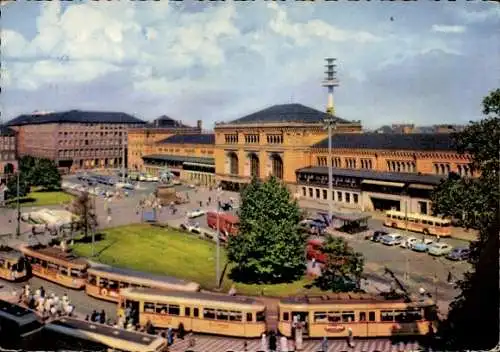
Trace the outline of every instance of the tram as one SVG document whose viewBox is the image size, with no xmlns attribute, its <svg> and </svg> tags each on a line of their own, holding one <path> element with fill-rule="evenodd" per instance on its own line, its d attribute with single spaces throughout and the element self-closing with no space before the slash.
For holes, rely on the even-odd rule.
<svg viewBox="0 0 500 352">
<path fill-rule="evenodd" d="M 150 274 L 131 270 L 102 265 L 90 267 L 87 272 L 87 280 L 85 288 L 87 294 L 93 297 L 106 300 L 117 302 L 119 301 L 119 290 L 130 287 L 138 287 L 155 288 L 165 290 L 170 290 L 194 292 L 199 291 L 200 285 L 194 282 L 190 282 L 172 277 Z"/>
<path fill-rule="evenodd" d="M 132 318 L 144 326 L 149 320 L 155 328 L 177 328 L 182 324 L 187 331 L 249 338 L 258 337 L 266 331 L 265 310 L 265 305 L 256 300 L 249 298 L 198 292 L 181 292 L 163 291 L 155 289 L 128 288 L 120 291 L 119 315 L 123 315 L 126 308 L 130 307 L 135 314 Z"/>
<path fill-rule="evenodd" d="M 77 256 L 70 252 L 65 252 L 56 247 L 34 246 L 21 246 L 20 249 L 27 261 L 30 265 L 32 274 L 39 277 L 73 289 L 84 289 L 86 282 L 86 271 L 89 266 L 86 260 Z"/>
<path fill-rule="evenodd" d="M 28 277 L 28 272 L 24 257 L 22 253 L 12 248 L 5 246 L 0 246 L 0 278 L 5 280 L 14 282 L 18 281 L 22 281 Z"/>
<path fill-rule="evenodd" d="M 378 337 L 401 336 L 421 336 L 426 334 L 432 329 L 436 330 L 434 325 L 437 320 L 435 303 L 431 300 L 408 302 L 402 299 L 390 299 L 380 296 L 361 293 L 344 293 L 316 296 L 301 296 L 282 299 L 279 304 L 279 318 L 278 327 L 280 332 L 287 337 L 292 336 L 293 329 L 300 327 L 304 335 L 313 338 L 326 337 L 347 337 L 351 331 L 354 337 Z"/>
</svg>

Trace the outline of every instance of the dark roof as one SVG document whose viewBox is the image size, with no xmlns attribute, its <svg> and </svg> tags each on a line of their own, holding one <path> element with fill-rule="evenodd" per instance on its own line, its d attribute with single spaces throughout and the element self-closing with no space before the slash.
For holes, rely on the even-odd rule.
<svg viewBox="0 0 500 352">
<path fill-rule="evenodd" d="M 130 277 L 134 277 L 156 281 L 169 284 L 177 284 L 179 285 L 188 284 L 188 282 L 184 280 L 173 277 L 153 274 L 144 272 L 137 271 L 129 269 L 120 268 L 101 265 L 96 265 L 87 270 L 88 272 L 99 271 L 107 273 L 120 275 Z"/>
<path fill-rule="evenodd" d="M 37 316 L 34 312 L 28 309 L 13 303 L 0 299 L 0 316 L 1 320 L 12 321 L 22 326 L 25 325 L 30 324 L 30 331 L 36 330 L 38 328 L 42 326 L 42 325 Z M 33 324 L 36 320 L 40 324 Z"/>
<path fill-rule="evenodd" d="M 397 150 L 419 150 L 426 151 L 439 150 L 443 151 L 456 150 L 453 143 L 452 135 L 447 133 L 431 134 L 426 133 L 398 134 L 362 133 L 364 134 L 332 134 L 332 148 L 359 149 L 374 149 Z M 328 148 L 328 138 L 326 138 L 318 143 L 313 145 L 313 148 Z"/>
<path fill-rule="evenodd" d="M 89 332 L 115 338 L 121 339 L 133 343 L 148 346 L 155 341 L 159 337 L 152 335 L 148 335 L 144 333 L 115 328 L 111 326 L 68 317 L 65 317 L 54 320 L 46 326 L 50 329 L 52 325 L 71 329 L 72 330 L 79 330 L 83 332 Z"/>
<path fill-rule="evenodd" d="M 342 169 L 333 168 L 333 176 L 359 177 L 357 178 L 376 180 L 394 182 L 418 183 L 423 184 L 436 185 L 440 183 L 444 176 L 430 175 L 424 175 L 412 173 L 399 173 L 381 172 L 366 170 Z M 309 167 L 296 170 L 296 173 L 308 173 L 322 175 L 328 175 L 328 167 Z"/>
<path fill-rule="evenodd" d="M 165 139 L 158 142 L 160 144 L 202 144 L 211 145 L 215 144 L 215 134 L 176 134 Z"/>
<path fill-rule="evenodd" d="M 187 128 L 191 127 L 184 124 L 180 121 L 178 121 L 166 115 L 162 115 L 150 123 L 151 126 L 163 128 Z"/>
<path fill-rule="evenodd" d="M 0 136 L 14 136 L 16 135 L 15 131 L 5 125 L 0 125 Z"/>
<path fill-rule="evenodd" d="M 308 123 L 317 123 L 321 122 L 326 118 L 331 117 L 324 112 L 299 104 L 283 104 L 281 105 L 275 105 L 229 122 L 229 124 L 265 123 L 289 122 Z M 348 121 L 335 117 L 333 118 L 340 123 L 345 123 Z"/>
<path fill-rule="evenodd" d="M 124 124 L 145 124 L 145 122 L 131 115 L 120 112 L 86 111 L 74 110 L 70 110 L 72 111 L 37 114 L 25 114 L 17 117 L 7 123 L 8 126 L 15 126 L 35 124 L 58 123 L 106 123 L 113 124 L 117 123 Z"/>
<path fill-rule="evenodd" d="M 189 156 L 169 155 L 162 155 L 156 154 L 158 155 L 147 155 L 142 157 L 142 159 L 147 160 L 145 159 L 160 161 L 176 161 L 183 162 L 196 163 L 210 165 L 215 165 L 215 160 L 214 158 L 206 157 L 193 157 Z"/>
<path fill-rule="evenodd" d="M 0 258 L 13 261 L 16 261 L 22 258 L 23 256 L 23 254 L 17 250 L 13 249 L 13 248 L 1 246 L 0 249 Z"/>
<path fill-rule="evenodd" d="M 333 304 L 331 303 L 340 304 L 364 303 L 387 302 L 405 302 L 401 299 L 394 300 L 390 300 L 380 295 L 361 293 L 350 293 L 329 294 L 319 295 L 292 296 L 281 299 L 280 303 L 291 304 Z"/>
</svg>

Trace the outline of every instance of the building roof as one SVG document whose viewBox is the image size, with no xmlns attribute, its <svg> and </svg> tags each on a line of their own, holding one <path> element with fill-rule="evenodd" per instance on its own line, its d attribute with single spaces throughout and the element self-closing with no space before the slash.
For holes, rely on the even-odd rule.
<svg viewBox="0 0 500 352">
<path fill-rule="evenodd" d="M 158 142 L 160 144 L 196 144 L 215 145 L 215 134 L 176 134 L 165 139 Z"/>
<path fill-rule="evenodd" d="M 274 105 L 265 109 L 261 110 L 229 122 L 229 124 L 269 123 L 280 123 L 284 122 L 307 123 L 317 123 L 321 122 L 326 118 L 331 116 L 324 112 L 299 104 L 284 104 L 280 105 Z M 349 122 L 337 117 L 333 118 L 340 123 L 346 123 Z"/>
<path fill-rule="evenodd" d="M 174 161 L 194 163 L 210 165 L 215 165 L 215 158 L 205 157 L 180 156 L 178 155 L 170 155 L 156 154 L 154 155 L 147 155 L 142 157 L 143 160 L 150 159 L 148 160 L 163 161 Z"/>
<path fill-rule="evenodd" d="M 453 142 L 452 135 L 448 133 L 441 133 L 431 134 L 425 133 L 395 134 L 365 133 L 361 134 L 332 134 L 332 148 L 359 149 L 372 149 L 395 150 L 412 150 L 431 151 L 435 150 L 446 151 L 452 151 L 456 150 Z M 328 138 L 325 139 L 313 145 L 312 148 L 328 148 Z"/>
<path fill-rule="evenodd" d="M 358 178 L 375 180 L 395 182 L 419 183 L 422 184 L 436 185 L 440 183 L 444 176 L 430 175 L 424 175 L 413 173 L 401 173 L 381 172 L 366 170 L 342 169 L 334 168 L 332 174 L 336 176 L 356 177 Z M 307 167 L 296 170 L 296 173 L 306 173 L 322 175 L 328 175 L 328 167 Z"/>
<path fill-rule="evenodd" d="M 162 115 L 150 123 L 148 124 L 154 127 L 165 128 L 191 128 L 193 127 L 184 124 L 180 121 L 178 121 L 166 115 Z"/>
<path fill-rule="evenodd" d="M 8 126 L 16 126 L 36 124 L 57 123 L 98 123 L 121 124 L 145 124 L 145 122 L 131 115 L 125 113 L 119 112 L 93 111 L 89 111 L 71 110 L 71 111 L 36 114 L 26 114 L 18 116 L 7 123 Z"/>
<path fill-rule="evenodd" d="M 6 137 L 10 136 L 14 136 L 16 135 L 15 131 L 5 125 L 0 125 L 0 136 Z"/>
</svg>

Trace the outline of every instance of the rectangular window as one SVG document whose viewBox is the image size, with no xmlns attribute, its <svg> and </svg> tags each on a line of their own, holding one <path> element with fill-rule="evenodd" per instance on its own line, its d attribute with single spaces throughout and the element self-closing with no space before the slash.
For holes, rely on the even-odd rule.
<svg viewBox="0 0 500 352">
<path fill-rule="evenodd" d="M 359 315 L 359 321 L 362 322 L 366 321 L 366 312 L 360 312 Z"/>
<path fill-rule="evenodd" d="M 71 269 L 70 271 L 70 275 L 73 277 L 81 277 L 82 275 L 81 271 L 78 269 Z"/>
<path fill-rule="evenodd" d="M 194 308 L 193 311 L 193 316 L 195 317 L 199 317 L 199 308 Z"/>
<path fill-rule="evenodd" d="M 154 313 L 155 311 L 155 304 L 151 302 L 144 302 L 144 312 L 149 313 Z"/>
<path fill-rule="evenodd" d="M 100 278 L 99 283 L 99 287 L 107 287 L 108 285 L 108 279 L 104 278 Z"/>
<path fill-rule="evenodd" d="M 357 198 L 359 197 L 358 194 L 353 194 L 353 200 L 354 204 L 358 204 L 359 199 Z"/>
<path fill-rule="evenodd" d="M 289 321 L 289 314 L 288 312 L 284 312 L 283 315 L 283 321 Z"/>
<path fill-rule="evenodd" d="M 314 322 L 326 322 L 328 321 L 327 317 L 327 313 L 325 312 L 314 312 Z"/>
<path fill-rule="evenodd" d="M 311 188 L 309 188 L 309 197 L 312 198 L 313 198 L 313 189 Z"/>
<path fill-rule="evenodd" d="M 189 317 L 190 317 L 190 307 L 185 307 L 184 310 L 184 316 Z"/>
<path fill-rule="evenodd" d="M 394 312 L 392 311 L 381 311 L 381 321 L 385 321 L 383 322 L 390 321 L 394 321 Z"/>
<path fill-rule="evenodd" d="M 206 319 L 215 319 L 215 310 L 213 309 L 209 309 L 205 308 L 203 311 L 203 318 Z"/>
<path fill-rule="evenodd" d="M 228 311 L 224 310 L 217 310 L 216 313 L 216 319 L 219 320 L 225 320 L 225 321 L 229 320 L 229 316 Z"/>
<path fill-rule="evenodd" d="M 126 282 L 120 282 L 119 285 L 120 288 L 125 288 L 129 287 L 129 284 Z"/>
<path fill-rule="evenodd" d="M 342 192 L 338 191 L 337 192 L 337 201 L 342 202 Z"/>
<path fill-rule="evenodd" d="M 350 193 L 345 192 L 347 193 L 345 194 L 346 196 L 346 203 L 350 203 Z"/>
<path fill-rule="evenodd" d="M 340 322 L 341 320 L 341 313 L 339 312 L 328 312 L 328 321 L 331 322 Z"/>
<path fill-rule="evenodd" d="M 315 192 L 316 194 L 316 198 L 318 198 L 319 200 L 320 196 L 320 190 L 318 189 L 314 190 L 317 192 Z"/>
<path fill-rule="evenodd" d="M 322 194 L 323 192 L 323 199 L 325 199 L 326 201 L 327 197 L 327 190 L 323 190 Z"/>
<path fill-rule="evenodd" d="M 342 321 L 345 322 L 354 322 L 355 320 L 355 316 L 354 311 L 345 311 L 347 312 L 342 312 Z"/>
<path fill-rule="evenodd" d="M 96 276 L 94 275 L 89 275 L 88 277 L 88 281 L 90 284 L 95 286 L 97 283 Z"/>
<path fill-rule="evenodd" d="M 59 270 L 59 266 L 58 265 L 53 263 L 49 263 L 48 265 L 48 269 L 51 270 L 57 271 Z"/>
<path fill-rule="evenodd" d="M 67 276 L 68 274 L 68 268 L 63 266 L 60 266 L 59 270 L 61 274 Z"/>
<path fill-rule="evenodd" d="M 256 313 L 256 318 L 257 322 L 264 322 L 266 320 L 265 317 L 265 313 L 264 311 L 260 311 Z"/>
<path fill-rule="evenodd" d="M 230 311 L 229 316 L 229 320 L 232 321 L 237 321 L 241 322 L 242 320 L 242 312 L 234 311 Z"/>
<path fill-rule="evenodd" d="M 111 289 L 117 290 L 119 287 L 119 283 L 116 281 L 114 281 L 110 280 L 108 284 L 108 287 Z"/>
<path fill-rule="evenodd" d="M 247 322 L 251 322 L 253 321 L 252 314 L 253 313 L 247 313 L 246 316 L 246 320 Z"/>
<path fill-rule="evenodd" d="M 306 196 L 306 187 L 302 187 L 302 190 L 303 196 Z"/>
<path fill-rule="evenodd" d="M 373 312 L 369 312 L 369 321 L 372 322 L 376 320 L 375 317 L 375 312 L 371 311 Z"/>
<path fill-rule="evenodd" d="M 167 314 L 168 309 L 168 305 L 166 304 L 157 303 L 156 306 L 156 313 L 159 314 Z"/>
</svg>

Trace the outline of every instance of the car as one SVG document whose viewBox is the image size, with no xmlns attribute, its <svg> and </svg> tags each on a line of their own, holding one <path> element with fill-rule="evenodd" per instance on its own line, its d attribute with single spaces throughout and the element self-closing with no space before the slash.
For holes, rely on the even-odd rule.
<svg viewBox="0 0 500 352">
<path fill-rule="evenodd" d="M 413 249 L 412 248 L 412 246 L 416 243 L 420 241 L 422 241 L 414 237 L 409 237 L 399 245 L 403 248 Z M 425 239 L 423 240 L 426 245 L 433 243 L 434 242 L 430 239 Z"/>
<path fill-rule="evenodd" d="M 196 218 L 205 215 L 206 211 L 205 211 L 201 209 L 195 209 L 187 214 L 188 218 Z"/>
<path fill-rule="evenodd" d="M 457 261 L 464 260 L 468 260 L 470 255 L 470 250 L 469 248 L 461 247 L 455 247 L 457 248 L 453 248 L 451 252 L 445 257 L 448 259 Z"/>
<path fill-rule="evenodd" d="M 447 255 L 448 254 L 452 251 L 452 246 L 446 243 L 438 242 L 437 242 L 430 245 L 429 244 L 428 250 L 428 254 L 435 256 Z"/>
<path fill-rule="evenodd" d="M 367 235 L 365 238 L 374 242 L 380 242 L 383 236 L 389 235 L 388 234 L 388 232 L 380 230 L 376 230 L 371 234 Z"/>
<path fill-rule="evenodd" d="M 399 245 L 404 240 L 403 236 L 397 233 L 392 233 L 382 237 L 381 242 L 385 245 L 391 246 L 394 245 Z"/>
<path fill-rule="evenodd" d="M 417 241 L 419 242 L 415 242 L 412 246 L 411 249 L 416 252 L 427 252 L 428 248 L 432 243 L 425 243 L 425 241 Z"/>
<path fill-rule="evenodd" d="M 201 233 L 201 230 L 199 224 L 189 221 L 180 225 L 180 228 L 186 231 L 199 234 Z"/>
</svg>

